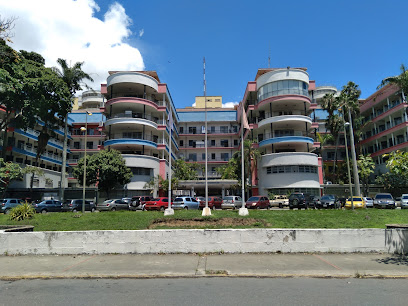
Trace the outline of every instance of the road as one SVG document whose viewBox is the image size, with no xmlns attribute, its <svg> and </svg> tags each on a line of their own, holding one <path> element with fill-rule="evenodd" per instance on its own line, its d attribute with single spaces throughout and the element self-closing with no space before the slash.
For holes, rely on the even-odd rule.
<svg viewBox="0 0 408 306">
<path fill-rule="evenodd" d="M 0 305 L 150 305 L 208 305 L 212 306 L 219 305 L 351 305 L 407 305 L 408 294 L 406 288 L 407 281 L 403 279 L 339 279 L 305 278 L 239 278 L 216 277 L 210 278 L 124 279 L 64 279 L 0 281 Z"/>
</svg>

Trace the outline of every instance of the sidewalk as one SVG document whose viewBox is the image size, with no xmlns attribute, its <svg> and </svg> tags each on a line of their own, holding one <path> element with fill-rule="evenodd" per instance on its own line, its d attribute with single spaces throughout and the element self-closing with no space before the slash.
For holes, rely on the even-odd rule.
<svg viewBox="0 0 408 306">
<path fill-rule="evenodd" d="M 0 256 L 0 279 L 47 278 L 143 278 L 170 277 L 203 277 L 220 276 L 243 277 L 380 277 L 391 278 L 395 277 L 408 278 L 408 257 L 388 254 L 209 254 L 199 255 L 173 254 L 169 255 L 149 254 L 147 255 L 73 255 L 59 256 L 55 255 L 37 256 Z"/>
</svg>

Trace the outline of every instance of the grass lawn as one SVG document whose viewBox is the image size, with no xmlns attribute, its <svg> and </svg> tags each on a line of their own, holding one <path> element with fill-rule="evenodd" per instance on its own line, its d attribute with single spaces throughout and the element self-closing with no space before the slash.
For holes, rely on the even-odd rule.
<svg viewBox="0 0 408 306">
<path fill-rule="evenodd" d="M 292 210 L 250 210 L 248 217 L 240 217 L 237 211 L 212 211 L 212 217 L 201 217 L 201 211 L 175 211 L 175 215 L 166 217 L 161 212 L 141 211 L 125 211 L 76 214 L 67 212 L 63 213 L 36 214 L 34 219 L 17 222 L 8 220 L 8 215 L 0 215 L 0 225 L 33 225 L 35 231 L 71 231 L 94 230 L 135 230 L 148 229 L 153 223 L 164 220 L 175 219 L 205 221 L 198 224 L 178 224 L 174 226 L 167 224 L 163 224 L 155 228 L 283 228 L 385 228 L 385 224 L 408 224 L 408 210 L 389 210 L 368 209 L 364 210 Z M 224 218 L 241 219 L 242 224 L 228 225 L 228 222 L 221 222 Z"/>
</svg>

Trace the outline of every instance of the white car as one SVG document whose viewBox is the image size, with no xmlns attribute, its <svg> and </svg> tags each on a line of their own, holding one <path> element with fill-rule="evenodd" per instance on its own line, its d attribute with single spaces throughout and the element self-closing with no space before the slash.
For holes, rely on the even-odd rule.
<svg viewBox="0 0 408 306">
<path fill-rule="evenodd" d="M 408 194 L 402 194 L 401 199 L 401 209 L 407 209 L 408 207 Z"/>
<path fill-rule="evenodd" d="M 374 202 L 372 198 L 368 197 L 363 197 L 364 200 L 366 204 L 367 209 L 368 208 L 373 208 L 374 206 Z"/>
<path fill-rule="evenodd" d="M 223 200 L 221 206 L 222 209 L 238 209 L 242 207 L 242 198 L 239 196 L 227 196 L 223 198 Z"/>
</svg>

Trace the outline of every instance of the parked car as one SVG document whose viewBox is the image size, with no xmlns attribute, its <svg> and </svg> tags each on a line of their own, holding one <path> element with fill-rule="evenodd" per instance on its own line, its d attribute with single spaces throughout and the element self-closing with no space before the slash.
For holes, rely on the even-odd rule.
<svg viewBox="0 0 408 306">
<path fill-rule="evenodd" d="M 307 209 L 312 198 L 310 195 L 302 193 L 292 193 L 289 197 L 289 209 L 297 208 L 299 209 L 303 208 Z"/>
<path fill-rule="evenodd" d="M 168 198 L 166 197 L 158 197 L 144 203 L 145 207 L 144 205 L 145 210 L 157 210 L 164 211 L 167 207 L 168 209 Z"/>
<path fill-rule="evenodd" d="M 317 209 L 320 202 L 321 197 L 319 196 L 311 196 L 309 203 L 309 208 Z"/>
<path fill-rule="evenodd" d="M 74 199 L 72 200 L 68 200 L 64 203 L 62 207 L 62 211 L 68 211 L 73 212 L 82 211 L 82 206 L 83 200 L 81 199 Z M 96 205 L 90 201 L 86 200 L 85 201 L 85 211 L 89 211 L 94 212 L 96 209 Z"/>
<path fill-rule="evenodd" d="M 270 205 L 269 200 L 266 196 L 252 196 L 247 200 L 245 205 L 247 209 L 248 208 L 257 209 L 265 208 L 269 208 Z"/>
<path fill-rule="evenodd" d="M 366 208 L 372 208 L 374 207 L 374 203 L 372 198 L 370 197 L 363 197 L 364 200 L 366 205 Z"/>
<path fill-rule="evenodd" d="M 23 203 L 22 202 L 20 199 L 14 198 L 6 198 L 0 200 L 0 212 L 6 214 L 7 214 L 10 212 L 10 208 L 11 209 Z"/>
<path fill-rule="evenodd" d="M 339 200 L 341 204 L 341 207 L 344 207 L 347 200 L 347 198 L 345 197 L 339 197 Z"/>
<path fill-rule="evenodd" d="M 395 206 L 397 207 L 401 207 L 401 197 L 396 197 L 395 200 Z"/>
<path fill-rule="evenodd" d="M 121 199 L 130 205 L 132 201 L 132 198 L 128 198 L 124 197 L 126 198 L 123 198 Z"/>
<path fill-rule="evenodd" d="M 282 208 L 289 205 L 289 201 L 287 196 L 285 195 L 275 195 L 273 199 L 269 200 L 269 206 L 272 207 L 276 207 Z"/>
<path fill-rule="evenodd" d="M 61 201 L 55 200 L 45 200 L 41 202 L 34 205 L 34 208 L 37 213 L 57 212 L 61 212 L 63 203 Z"/>
<path fill-rule="evenodd" d="M 242 207 L 242 198 L 239 196 L 225 196 L 223 200 L 221 206 L 222 209 L 238 209 Z"/>
<path fill-rule="evenodd" d="M 144 207 L 146 202 L 154 198 L 150 196 L 133 196 L 130 204 L 129 207 L 130 210 L 145 210 L 145 208 Z"/>
<path fill-rule="evenodd" d="M 395 209 L 396 207 L 395 201 L 391 194 L 389 193 L 379 193 L 377 194 L 376 194 L 374 199 L 373 204 L 375 208 L 388 208 Z"/>
<path fill-rule="evenodd" d="M 181 196 L 183 197 L 176 197 L 173 202 L 172 204 L 172 208 L 175 209 L 186 209 L 184 210 L 193 209 L 199 209 L 199 203 L 195 198 L 186 196 Z"/>
<path fill-rule="evenodd" d="M 217 209 L 221 209 L 222 201 L 223 200 L 219 197 L 212 196 L 208 197 L 208 206 L 209 208 L 214 210 Z M 202 209 L 206 206 L 205 199 L 204 197 L 200 197 L 204 200 L 200 200 L 199 203 L 199 208 Z M 197 198 L 196 199 L 197 201 Z"/>
<path fill-rule="evenodd" d="M 357 197 L 353 196 L 353 205 L 355 209 L 366 208 L 366 204 L 363 198 L 364 197 Z M 345 206 L 345 209 L 352 209 L 351 197 L 346 201 L 344 208 Z"/>
<path fill-rule="evenodd" d="M 121 199 L 109 199 L 111 200 L 106 200 L 102 203 L 101 203 L 96 206 L 97 210 L 102 211 L 109 211 L 124 210 L 128 210 L 130 205 Z"/>
<path fill-rule="evenodd" d="M 401 209 L 407 209 L 408 207 L 408 194 L 402 194 L 401 199 Z"/>
<path fill-rule="evenodd" d="M 328 195 L 323 195 L 319 201 L 317 203 L 317 208 L 321 209 L 322 208 L 338 209 L 341 208 L 341 204 L 337 196 L 330 194 Z"/>
</svg>

